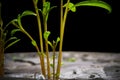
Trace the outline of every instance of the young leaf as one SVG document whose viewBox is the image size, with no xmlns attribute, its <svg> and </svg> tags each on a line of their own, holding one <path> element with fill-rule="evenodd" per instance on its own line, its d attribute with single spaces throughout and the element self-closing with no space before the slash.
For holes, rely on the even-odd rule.
<svg viewBox="0 0 120 80">
<path fill-rule="evenodd" d="M 56 44 L 60 41 L 60 37 L 57 37 Z"/>
<path fill-rule="evenodd" d="M 11 20 L 5 27 L 4 30 L 6 30 L 6 29 L 11 23 L 15 22 L 15 23 L 19 21 L 16 19 Z"/>
<path fill-rule="evenodd" d="M 14 41 L 9 44 L 5 47 L 5 50 L 10 47 L 16 43 L 20 41 L 20 39 L 18 39 Z"/>
<path fill-rule="evenodd" d="M 49 40 L 48 43 L 51 47 L 52 49 L 53 47 L 53 46 L 51 42 Z"/>
<path fill-rule="evenodd" d="M 32 11 L 27 10 L 23 12 L 21 16 L 21 17 L 25 16 L 32 15 L 36 16 L 36 14 Z"/>
<path fill-rule="evenodd" d="M 44 39 L 47 40 L 51 32 L 50 31 L 46 31 L 45 33 L 44 31 Z"/>
<path fill-rule="evenodd" d="M 49 12 L 53 9 L 58 7 L 56 6 L 52 6 L 49 11 Z"/>
<path fill-rule="evenodd" d="M 22 26 L 21 21 L 21 15 L 19 13 L 18 16 L 17 21 L 19 26 L 21 27 Z"/>
<path fill-rule="evenodd" d="M 32 40 L 31 42 L 33 46 L 36 46 L 37 44 L 35 40 Z"/>
<path fill-rule="evenodd" d="M 69 2 L 71 3 L 68 3 L 68 6 L 69 10 L 73 11 L 71 12 L 76 12 L 76 7 L 73 3 Z M 64 6 L 65 8 L 67 6 L 67 2 Z"/>
<path fill-rule="evenodd" d="M 75 4 L 76 7 L 81 6 L 93 6 L 103 8 L 109 11 L 109 13 L 112 11 L 111 6 L 105 2 L 98 0 L 90 0 L 86 1 L 82 1 L 78 3 Z"/>
<path fill-rule="evenodd" d="M 13 29 L 11 32 L 11 36 L 13 36 L 16 32 L 20 31 L 20 29 Z"/>
<path fill-rule="evenodd" d="M 16 37 L 10 37 L 9 39 L 5 41 L 5 44 L 8 42 L 12 40 L 16 40 L 18 38 Z"/>
<path fill-rule="evenodd" d="M 43 5 L 43 15 L 45 15 L 46 16 L 50 9 L 50 2 L 45 2 Z"/>
</svg>

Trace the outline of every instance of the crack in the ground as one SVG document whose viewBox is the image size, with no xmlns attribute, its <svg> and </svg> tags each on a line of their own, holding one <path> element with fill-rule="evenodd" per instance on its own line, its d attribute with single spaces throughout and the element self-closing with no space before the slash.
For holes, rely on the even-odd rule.
<svg viewBox="0 0 120 80">
<path fill-rule="evenodd" d="M 28 63 L 32 65 L 38 65 L 38 64 L 31 61 L 19 59 L 14 59 L 15 62 L 19 62 Z"/>
</svg>

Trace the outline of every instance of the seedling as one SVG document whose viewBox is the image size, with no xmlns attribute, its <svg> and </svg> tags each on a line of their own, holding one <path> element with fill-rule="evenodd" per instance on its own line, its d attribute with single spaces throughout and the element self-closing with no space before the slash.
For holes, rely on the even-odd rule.
<svg viewBox="0 0 120 80">
<path fill-rule="evenodd" d="M 18 29 L 12 29 L 10 33 L 9 32 L 8 28 L 7 30 L 8 25 L 4 26 L 3 23 L 1 15 L 1 6 L 2 6 L 0 2 L 0 77 L 4 76 L 4 54 L 5 50 L 13 45 L 19 41 L 21 40 L 14 36 L 14 35 L 17 30 Z M 7 35 L 10 34 L 9 38 L 7 38 Z"/>
<path fill-rule="evenodd" d="M 44 0 L 42 0 L 41 4 L 43 4 L 39 6 L 42 6 L 42 10 L 41 8 L 40 10 L 38 4 L 39 0 L 32 0 L 33 2 L 33 4 L 35 11 L 33 11 L 27 10 L 22 13 L 23 14 L 18 14 L 17 18 L 12 20 L 10 23 L 11 23 L 18 28 L 18 30 L 22 32 L 26 35 L 28 36 L 28 37 L 31 41 L 32 45 L 36 48 L 38 55 L 40 59 L 40 63 L 42 74 L 46 77 L 44 78 L 51 80 L 49 79 L 58 80 L 59 78 L 60 72 L 62 60 L 62 52 L 63 40 L 65 25 L 68 13 L 71 11 L 76 13 L 77 7 L 84 6 L 91 6 L 103 8 L 107 10 L 108 10 L 109 14 L 111 12 L 111 8 L 110 5 L 105 2 L 104 2 L 100 0 L 87 0 L 76 3 L 75 4 L 70 1 L 71 0 L 66 0 L 66 3 L 63 3 L 63 0 L 60 0 L 60 37 L 58 37 L 56 41 L 50 42 L 48 39 L 48 38 L 50 34 L 50 32 L 47 27 L 47 22 L 49 18 L 49 13 L 52 9 L 56 8 L 56 6 L 52 6 L 51 8 L 50 3 L 51 2 Z M 25 17 L 26 16 L 35 16 L 37 20 L 38 24 L 38 28 L 39 42 L 36 42 L 36 41 L 24 28 L 21 21 L 23 17 Z M 51 77 L 50 62 L 49 49 L 48 49 L 49 47 L 48 46 L 50 45 L 53 51 L 53 65 L 52 63 L 53 71 L 53 77 Z M 57 68 L 55 71 L 55 55 L 56 55 L 55 53 L 57 44 L 59 44 L 59 51 L 57 64 Z M 45 64 L 44 59 L 46 59 L 47 63 L 47 69 L 45 69 Z M 43 44 L 45 44 L 45 48 L 44 50 Z M 43 36 L 44 38 L 45 41 L 43 41 Z M 41 11 L 42 15 L 38 13 L 40 13 Z M 41 30 L 44 29 L 44 31 Z M 40 44 L 40 46 L 37 45 Z M 46 43 L 43 43 L 44 42 Z"/>
</svg>

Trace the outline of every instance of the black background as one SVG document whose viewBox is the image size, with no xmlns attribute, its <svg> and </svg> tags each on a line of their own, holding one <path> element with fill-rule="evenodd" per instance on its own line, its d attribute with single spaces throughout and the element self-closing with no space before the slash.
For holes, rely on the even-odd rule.
<svg viewBox="0 0 120 80">
<path fill-rule="evenodd" d="M 103 0 L 110 4 L 112 7 L 112 13 L 109 14 L 105 9 L 94 7 L 81 7 L 77 8 L 77 12 L 73 13 L 74 12 L 69 12 L 67 19 L 66 24 L 64 39 L 63 47 L 63 51 L 87 51 L 106 52 L 120 52 L 120 38 L 119 40 L 120 34 L 119 36 L 120 32 L 119 25 L 120 27 L 119 20 L 120 16 L 119 15 L 118 8 L 119 6 L 117 2 L 114 4 L 112 0 Z M 8 23 L 11 20 L 18 17 L 17 16 L 17 15 L 25 10 L 30 10 L 34 11 L 32 0 L 2 0 L 2 16 L 4 23 L 4 25 Z M 31 44 L 30 40 L 22 33 L 18 32 L 17 34 L 16 32 L 16 36 L 22 40 L 16 44 L 5 51 L 8 52 L 30 52 L 35 51 L 34 47 Z M 51 35 L 49 39 L 50 41 L 55 40 L 58 35 L 59 37 L 59 7 L 50 12 L 50 14 L 48 22 L 48 30 L 51 31 Z M 30 17 L 26 17 L 22 20 L 24 27 L 33 37 L 35 39 L 38 41 L 38 36 L 36 18 L 32 16 Z M 51 4 L 54 5 L 59 5 L 60 0 L 50 0 L 52 1 Z M 71 0 L 71 2 L 75 3 L 81 0 Z M 10 25 L 11 28 L 14 26 Z M 41 3 L 40 1 L 39 4 Z"/>
</svg>

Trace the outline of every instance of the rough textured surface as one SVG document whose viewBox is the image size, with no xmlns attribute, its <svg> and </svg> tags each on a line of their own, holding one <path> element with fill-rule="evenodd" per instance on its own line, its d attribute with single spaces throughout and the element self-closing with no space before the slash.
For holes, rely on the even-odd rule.
<svg viewBox="0 0 120 80">
<path fill-rule="evenodd" d="M 61 70 L 61 74 L 60 76 L 61 80 L 64 79 L 81 80 L 120 80 L 120 53 L 109 53 L 91 52 L 74 52 L 68 51 L 70 52 L 63 52 L 63 64 Z M 31 78 L 31 79 L 35 78 L 37 72 L 39 75 L 40 71 L 39 58 L 36 53 L 32 52 L 30 53 L 6 53 L 5 56 L 5 70 L 6 74 L 5 77 L 27 78 Z M 50 54 L 52 54 L 51 52 Z M 0 80 L 2 80 L 1 78 Z"/>
</svg>

